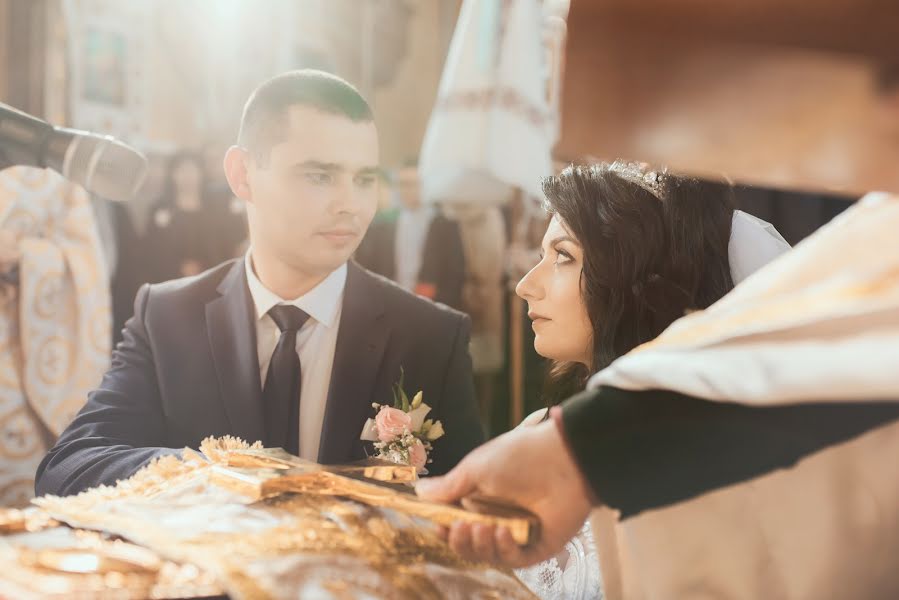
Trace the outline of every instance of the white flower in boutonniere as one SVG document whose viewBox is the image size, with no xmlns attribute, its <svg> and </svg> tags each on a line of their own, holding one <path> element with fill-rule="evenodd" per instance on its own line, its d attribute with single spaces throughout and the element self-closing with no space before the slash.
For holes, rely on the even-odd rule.
<svg viewBox="0 0 899 600">
<path fill-rule="evenodd" d="M 420 474 L 427 474 L 426 464 L 431 462 L 428 457 L 432 447 L 432 443 L 444 435 L 444 430 L 441 422 L 426 418 L 431 409 L 423 400 L 423 394 L 420 390 L 410 401 L 403 388 L 404 374 L 401 368 L 400 381 L 393 385 L 393 406 L 373 404 L 373 408 L 377 411 L 375 417 L 366 421 L 360 439 L 373 442 L 377 458 L 388 460 L 395 463 L 414 466 Z"/>
</svg>

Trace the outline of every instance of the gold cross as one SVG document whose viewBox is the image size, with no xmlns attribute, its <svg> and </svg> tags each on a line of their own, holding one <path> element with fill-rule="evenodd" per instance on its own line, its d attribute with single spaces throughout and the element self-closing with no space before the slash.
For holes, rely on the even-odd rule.
<svg viewBox="0 0 899 600">
<path fill-rule="evenodd" d="M 255 501 L 286 493 L 310 493 L 345 497 L 368 505 L 392 509 L 446 526 L 458 521 L 474 524 L 479 523 L 508 528 L 515 542 L 523 546 L 533 542 L 538 534 L 539 523 L 535 516 L 520 508 L 496 499 L 473 495 L 464 502 L 478 511 L 467 510 L 459 506 L 428 502 L 417 497 L 409 485 L 417 479 L 416 468 L 372 459 L 348 465 L 325 466 L 290 455 L 281 448 L 256 450 L 240 450 L 229 453 L 227 465 L 219 464 L 212 467 L 212 480 Z"/>
</svg>

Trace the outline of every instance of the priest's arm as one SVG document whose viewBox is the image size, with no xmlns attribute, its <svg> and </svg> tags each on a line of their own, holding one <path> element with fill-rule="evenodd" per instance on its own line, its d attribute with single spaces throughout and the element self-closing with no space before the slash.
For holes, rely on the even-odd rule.
<svg viewBox="0 0 899 600">
<path fill-rule="evenodd" d="M 553 415 L 590 487 L 602 503 L 620 511 L 622 518 L 692 498 L 701 494 L 793 465 L 804 457 L 832 445 L 840 443 L 899 418 L 899 402 L 809 403 L 760 407 L 723 402 L 713 402 L 669 391 L 625 391 L 608 386 L 576 395 L 553 411 Z"/>
</svg>

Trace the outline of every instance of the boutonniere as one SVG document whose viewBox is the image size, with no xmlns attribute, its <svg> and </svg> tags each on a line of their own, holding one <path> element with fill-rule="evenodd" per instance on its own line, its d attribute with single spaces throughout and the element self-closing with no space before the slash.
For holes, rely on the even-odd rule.
<svg viewBox="0 0 899 600">
<path fill-rule="evenodd" d="M 444 435 L 443 427 L 440 421 L 434 421 L 426 418 L 431 409 L 423 400 L 423 394 L 421 390 L 410 400 L 403 389 L 404 374 L 401 368 L 399 381 L 393 385 L 393 406 L 372 403 L 376 413 L 375 417 L 366 421 L 360 439 L 373 442 L 377 453 L 376 457 L 396 463 L 414 466 L 420 474 L 427 474 L 426 464 L 431 461 L 428 457 L 432 447 L 432 443 Z"/>
</svg>

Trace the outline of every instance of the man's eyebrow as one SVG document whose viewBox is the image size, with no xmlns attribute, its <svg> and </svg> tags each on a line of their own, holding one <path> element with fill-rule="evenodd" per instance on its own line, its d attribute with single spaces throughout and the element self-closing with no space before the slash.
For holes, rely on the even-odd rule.
<svg viewBox="0 0 899 600">
<path fill-rule="evenodd" d="M 348 170 L 345 166 L 338 163 L 328 162 L 316 160 L 307 160 L 296 164 L 292 167 L 299 170 L 322 171 L 330 173 L 341 173 Z M 357 170 L 353 175 L 384 177 L 385 173 L 383 169 L 379 166 L 366 166 Z"/>
<path fill-rule="evenodd" d="M 367 167 L 363 167 L 358 170 L 356 174 L 366 175 L 383 176 L 384 172 L 382 168 L 377 166 L 369 166 Z"/>
<path fill-rule="evenodd" d="M 313 160 L 308 160 L 295 164 L 294 167 L 297 168 L 313 170 L 319 170 L 331 172 L 339 172 L 344 170 L 343 166 L 339 164 Z"/>
</svg>

